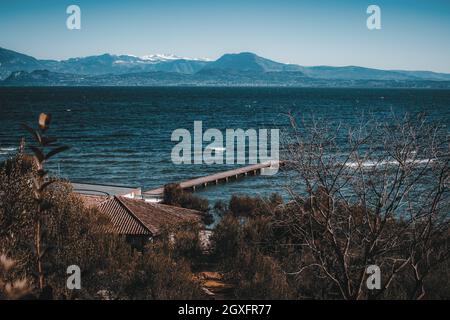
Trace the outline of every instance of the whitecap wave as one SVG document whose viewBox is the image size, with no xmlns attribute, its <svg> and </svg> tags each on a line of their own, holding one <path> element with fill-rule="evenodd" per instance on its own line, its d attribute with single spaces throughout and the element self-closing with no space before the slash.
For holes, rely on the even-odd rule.
<svg viewBox="0 0 450 320">
<path fill-rule="evenodd" d="M 373 161 L 353 162 L 349 162 L 345 163 L 345 167 L 356 168 L 361 167 L 365 168 L 369 168 L 379 166 L 396 166 L 400 164 L 397 160 L 391 160 L 389 161 L 386 160 L 382 161 Z M 418 165 L 430 163 L 435 161 L 435 159 L 409 159 L 405 161 L 408 164 L 416 164 Z"/>
</svg>

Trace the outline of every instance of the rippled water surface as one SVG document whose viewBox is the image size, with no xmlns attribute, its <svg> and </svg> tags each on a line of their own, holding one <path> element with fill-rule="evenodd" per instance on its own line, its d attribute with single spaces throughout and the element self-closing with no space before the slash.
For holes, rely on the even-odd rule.
<svg viewBox="0 0 450 320">
<path fill-rule="evenodd" d="M 326 118 L 335 123 L 352 124 L 359 120 L 362 114 L 373 114 L 381 121 L 390 121 L 391 112 L 402 114 L 424 112 L 446 125 L 450 125 L 450 91 L 438 90 L 330 89 L 252 88 L 0 88 L 0 159 L 4 159 L 15 152 L 20 139 L 24 134 L 20 127 L 21 122 L 34 124 L 40 112 L 51 113 L 53 117 L 52 134 L 58 136 L 62 142 L 70 145 L 71 149 L 53 160 L 50 166 L 53 171 L 73 181 L 138 186 L 147 189 L 158 187 L 164 184 L 218 172 L 233 167 L 224 165 L 176 165 L 171 162 L 170 154 L 175 142 L 171 142 L 171 133 L 178 128 L 185 128 L 193 132 L 193 121 L 202 120 L 204 129 L 217 128 L 223 131 L 227 128 L 257 129 L 266 128 L 280 128 L 283 132 L 290 126 L 286 114 L 291 112 L 307 119 L 312 116 Z M 285 183 L 283 173 L 275 176 L 251 177 L 227 184 L 209 188 L 200 192 L 212 200 L 220 198 L 227 199 L 231 193 L 267 193 L 280 190 Z"/>
</svg>

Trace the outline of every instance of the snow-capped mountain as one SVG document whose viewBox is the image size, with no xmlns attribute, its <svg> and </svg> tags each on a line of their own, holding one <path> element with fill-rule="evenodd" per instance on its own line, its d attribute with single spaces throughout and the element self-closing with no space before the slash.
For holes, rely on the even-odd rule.
<svg viewBox="0 0 450 320">
<path fill-rule="evenodd" d="M 184 59 L 173 54 L 152 54 L 150 55 L 145 55 L 139 58 L 142 60 L 146 61 L 159 62 L 164 61 L 175 60 Z"/>
<path fill-rule="evenodd" d="M 35 81 L 43 79 L 58 79 L 65 83 L 80 83 L 88 81 L 90 83 L 133 85 L 146 84 L 151 85 L 164 83 L 169 84 L 175 83 L 214 84 L 253 84 L 257 83 L 283 85 L 327 85 L 334 86 L 340 81 L 352 85 L 352 81 L 391 81 L 391 85 L 398 85 L 394 81 L 405 81 L 423 86 L 427 86 L 420 81 L 446 81 L 450 86 L 450 74 L 421 71 L 381 70 L 354 66 L 338 67 L 325 66 L 311 67 L 282 63 L 267 59 L 250 52 L 226 54 L 214 61 L 196 58 L 184 58 L 171 54 L 153 54 L 140 57 L 132 55 L 117 55 L 107 54 L 69 59 L 60 61 L 52 60 L 39 60 L 32 57 L 9 50 L 0 48 L 0 81 L 11 76 L 10 80 L 16 83 L 23 83 L 31 79 Z"/>
<path fill-rule="evenodd" d="M 145 61 L 160 62 L 165 61 L 180 60 L 201 61 L 211 61 L 210 59 L 204 58 L 194 58 L 182 57 L 172 54 L 152 54 L 148 55 L 141 56 L 140 59 Z"/>
<path fill-rule="evenodd" d="M 133 55 L 120 55 L 106 54 L 93 56 L 70 58 L 70 59 L 58 61 L 54 60 L 38 60 L 32 57 L 20 54 L 13 51 L 0 48 L 0 80 L 6 78 L 11 72 L 16 71 L 48 70 L 52 72 L 91 75 L 116 74 L 163 71 L 164 72 L 173 72 L 189 74 L 195 73 L 205 66 L 208 61 L 207 59 L 191 58 L 185 58 L 177 56 L 173 54 L 157 54 L 147 55 L 140 57 Z"/>
</svg>

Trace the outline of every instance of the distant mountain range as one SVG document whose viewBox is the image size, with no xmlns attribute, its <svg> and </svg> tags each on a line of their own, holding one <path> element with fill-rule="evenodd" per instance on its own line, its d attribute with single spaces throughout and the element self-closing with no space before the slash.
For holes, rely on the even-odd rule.
<svg viewBox="0 0 450 320">
<path fill-rule="evenodd" d="M 106 54 L 58 61 L 54 60 L 39 60 L 31 56 L 0 48 L 0 85 L 5 86 L 177 86 L 281 86 L 308 87 L 407 87 L 430 88 L 450 88 L 450 74 L 438 73 L 427 71 L 382 70 L 353 66 L 340 67 L 322 66 L 308 67 L 292 64 L 286 64 L 270 60 L 248 52 L 233 54 L 225 54 L 216 60 L 182 58 L 172 55 L 151 55 L 140 57 L 129 55 L 116 55 Z"/>
</svg>

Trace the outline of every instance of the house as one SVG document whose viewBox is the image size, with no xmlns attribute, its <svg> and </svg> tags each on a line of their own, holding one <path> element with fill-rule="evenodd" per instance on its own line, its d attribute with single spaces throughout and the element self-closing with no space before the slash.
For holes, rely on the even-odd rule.
<svg viewBox="0 0 450 320">
<path fill-rule="evenodd" d="M 125 236 L 128 242 L 137 247 L 142 247 L 146 243 L 159 236 L 164 229 L 186 223 L 203 223 L 203 213 L 199 211 L 163 204 L 152 201 L 142 196 L 140 188 L 110 185 L 106 185 L 79 183 L 72 183 L 73 190 L 80 195 L 86 207 L 95 207 L 110 219 L 111 224 L 109 232 Z"/>
<path fill-rule="evenodd" d="M 111 224 L 109 232 L 125 236 L 128 242 L 136 247 L 143 247 L 146 243 L 159 236 L 163 232 L 165 228 L 173 227 L 185 223 L 195 223 L 202 224 L 203 214 L 199 211 L 163 204 L 145 201 L 141 199 L 134 199 L 122 196 L 102 197 L 103 196 L 81 195 L 87 206 L 93 206 L 97 207 L 99 211 L 109 217 Z"/>
</svg>

